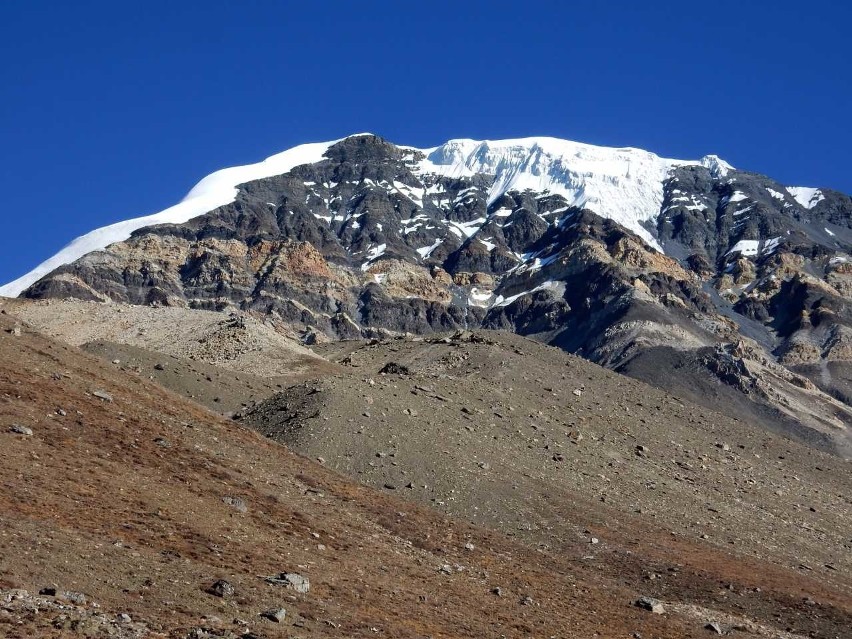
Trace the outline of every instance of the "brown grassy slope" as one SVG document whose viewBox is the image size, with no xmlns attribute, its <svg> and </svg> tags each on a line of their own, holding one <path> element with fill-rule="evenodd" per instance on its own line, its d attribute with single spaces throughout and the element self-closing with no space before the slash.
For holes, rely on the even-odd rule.
<svg viewBox="0 0 852 639">
<path fill-rule="evenodd" d="M 505 537 L 445 518 L 437 513 L 357 485 L 136 376 L 123 373 L 107 363 L 24 328 L 20 337 L 9 333 L 14 321 L 0 314 L 0 578 L 2 587 L 35 590 L 54 583 L 59 589 L 82 592 L 106 614 L 127 613 L 157 636 L 183 637 L 196 625 L 236 630 L 249 625 L 258 636 L 411 637 L 517 637 L 626 636 L 634 632 L 657 637 L 704 636 L 701 620 L 679 615 L 651 615 L 629 605 L 637 593 L 631 588 L 576 571 L 574 558 L 538 552 Z M 0 616 L 0 637 L 74 636 L 54 628 L 56 615 L 49 610 Z M 261 576 L 292 570 L 309 576 L 313 585 L 308 595 L 297 595 L 265 583 Z M 216 578 L 226 578 L 236 586 L 236 596 L 222 600 L 203 591 Z M 259 619 L 257 613 L 276 605 L 289 609 L 286 623 L 278 625 Z M 223 496 L 241 497 L 248 507 L 245 514 L 223 503 Z M 11 423 L 26 425 L 35 432 L 28 437 L 7 432 Z M 92 395 L 106 390 L 113 402 Z M 495 586 L 504 589 L 502 598 L 490 593 Z M 453 568 L 450 575 L 439 572 L 446 563 Z"/>
</svg>

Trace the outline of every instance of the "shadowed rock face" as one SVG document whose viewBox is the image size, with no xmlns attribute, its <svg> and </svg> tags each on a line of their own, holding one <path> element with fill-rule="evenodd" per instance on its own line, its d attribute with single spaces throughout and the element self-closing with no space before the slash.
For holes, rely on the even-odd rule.
<svg viewBox="0 0 852 639">
<path fill-rule="evenodd" d="M 322 162 L 297 167 L 286 174 L 243 184 L 236 201 L 186 223 L 140 228 L 132 237 L 54 271 L 25 291 L 26 297 L 104 300 L 222 310 L 235 307 L 285 320 L 304 335 L 346 339 L 406 332 L 422 334 L 473 327 L 499 328 L 533 336 L 611 367 L 665 384 L 648 364 L 630 366 L 635 357 L 656 357 L 662 347 L 692 355 L 702 373 L 771 411 L 770 421 L 789 420 L 827 434 L 830 441 L 848 444 L 849 411 L 852 314 L 852 198 L 826 189 L 804 204 L 782 185 L 764 176 L 734 170 L 724 175 L 699 165 L 674 168 L 663 185 L 663 199 L 657 219 L 650 225 L 666 254 L 657 253 L 633 232 L 551 193 L 509 191 L 488 202 L 495 176 L 482 174 L 457 178 L 424 173 L 418 166 L 423 153 L 391 144 L 375 136 L 357 136 L 331 146 Z M 747 374 L 731 358 L 759 363 Z M 814 415 L 798 406 L 800 402 L 818 405 Z M 743 342 L 748 348 L 716 348 Z M 816 387 L 803 389 L 806 376 Z M 767 368 L 763 359 L 786 372 Z"/>
</svg>

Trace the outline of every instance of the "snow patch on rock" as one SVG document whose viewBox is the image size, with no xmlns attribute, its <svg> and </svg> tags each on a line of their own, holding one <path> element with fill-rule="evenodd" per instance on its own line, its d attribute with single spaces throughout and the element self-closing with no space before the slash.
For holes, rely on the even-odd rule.
<svg viewBox="0 0 852 639">
<path fill-rule="evenodd" d="M 824 196 L 819 188 L 803 187 L 786 187 L 786 189 L 801 206 L 807 209 L 811 209 L 824 199 Z"/>
</svg>

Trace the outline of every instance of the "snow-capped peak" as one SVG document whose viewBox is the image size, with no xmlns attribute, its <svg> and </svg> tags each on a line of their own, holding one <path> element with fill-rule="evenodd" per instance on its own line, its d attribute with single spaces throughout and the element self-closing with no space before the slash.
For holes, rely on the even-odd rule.
<svg viewBox="0 0 852 639">
<path fill-rule="evenodd" d="M 711 155 L 706 155 L 700 160 L 700 164 L 710 170 L 712 176 L 717 179 L 720 179 L 726 176 L 731 171 L 736 169 L 733 166 L 723 160 L 716 155 L 710 154 Z"/>
<path fill-rule="evenodd" d="M 546 137 L 531 138 L 490 141 L 459 139 L 428 149 L 411 149 L 427 156 L 416 168 L 420 173 L 453 176 L 468 176 L 480 173 L 496 176 L 488 196 L 489 204 L 508 191 L 529 189 L 563 195 L 571 205 L 586 207 L 627 227 L 658 248 L 657 243 L 642 223 L 653 219 L 659 212 L 663 197 L 663 183 L 672 167 L 687 165 L 704 165 L 718 178 L 733 168 L 716 156 L 706 156 L 698 161 L 668 160 L 641 149 L 603 147 Z M 233 202 L 242 183 L 286 173 L 298 165 L 319 162 L 330 147 L 341 140 L 298 146 L 251 165 L 233 167 L 214 172 L 197 183 L 180 203 L 155 214 L 128 220 L 97 229 L 78 238 L 27 274 L 0 288 L 0 296 L 16 296 L 46 274 L 87 254 L 128 238 L 139 228 L 166 223 L 179 224 Z"/>
</svg>

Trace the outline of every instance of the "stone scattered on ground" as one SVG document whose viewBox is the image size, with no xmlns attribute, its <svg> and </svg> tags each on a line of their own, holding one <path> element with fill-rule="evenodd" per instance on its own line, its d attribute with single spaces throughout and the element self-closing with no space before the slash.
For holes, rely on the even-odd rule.
<svg viewBox="0 0 852 639">
<path fill-rule="evenodd" d="M 247 512 L 248 509 L 245 500 L 240 497 L 230 496 L 225 496 L 221 498 L 223 502 L 236 510 L 243 513 Z"/>
<path fill-rule="evenodd" d="M 10 432 L 26 436 L 33 436 L 33 430 L 29 427 L 18 424 L 12 424 L 9 428 Z"/>
<path fill-rule="evenodd" d="M 0 635 L 14 639 L 28 639 L 38 637 L 77 637 L 121 639 L 147 639 L 155 636 L 147 624 L 133 620 L 127 613 L 116 615 L 104 611 L 98 603 L 88 601 L 86 597 L 80 593 L 52 588 L 43 588 L 41 593 L 36 595 L 24 589 L 0 589 Z M 3 623 L 13 619 L 26 620 L 28 625 L 22 633 L 15 625 Z M 33 627 L 42 629 L 32 632 Z"/>
<path fill-rule="evenodd" d="M 53 596 L 35 617 L 21 607 L 6 616 L 0 603 L 0 636 L 75 636 L 51 605 L 97 611 L 111 626 L 104 633 L 79 622 L 82 637 L 122 637 L 125 614 L 156 629 L 146 637 L 249 637 L 253 624 L 263 629 L 253 636 L 437 636 L 451 619 L 458 636 L 632 636 L 674 639 L 711 633 L 701 629 L 712 619 L 724 629 L 760 627 L 766 637 L 843 636 L 848 628 L 848 503 L 848 478 L 839 460 L 696 407 L 521 338 L 493 335 L 510 346 L 483 351 L 477 344 L 390 341 L 358 351 L 351 359 L 364 371 L 376 371 L 390 358 L 409 367 L 410 375 L 352 379 L 351 391 L 344 376 L 311 382 L 304 408 L 295 392 L 288 395 L 296 418 L 292 434 L 306 443 L 335 441 L 341 449 L 317 448 L 301 456 L 154 385 L 121 354 L 122 369 L 28 331 L 19 340 L 0 339 L 0 391 L 6 423 L 32 424 L 41 437 L 23 444 L 9 436 L 0 467 L 0 482 L 15 489 L 0 492 L 0 588 L 52 584 L 84 593 L 89 602 L 80 606 Z M 320 578 L 310 597 L 262 583 L 278 566 Z M 237 595 L 223 601 L 204 592 L 215 577 L 241 574 Z M 665 598 L 665 614 L 655 615 L 628 604 L 640 594 Z M 257 614 L 283 604 L 290 609 L 285 624 L 265 623 Z M 251 505 L 251 516 L 236 516 L 221 496 L 238 495 Z M 152 442 L 163 434 L 176 443 L 166 454 Z M 605 551 L 588 556 L 591 535 L 599 535 Z M 121 400 L 110 405 L 91 394 L 101 388 Z M 386 482 L 414 488 L 389 494 L 380 488 Z M 590 389 L 579 397 L 553 391 L 581 386 Z M 633 454 L 638 442 L 653 452 L 648 460 Z M 697 602 L 712 602 L 713 609 L 686 610 Z M 715 441 L 731 442 L 731 452 L 719 453 Z M 346 480 L 349 472 L 379 491 Z M 506 593 L 499 599 L 489 590 L 499 583 Z M 57 404 L 67 409 L 68 418 L 55 418 Z M 581 448 L 571 438 L 582 430 L 585 438 Z M 328 460 L 325 468 L 310 461 L 319 455 Z M 233 617 L 252 619 L 254 623 L 232 624 Z M 292 606 L 304 604 L 304 619 Z"/>
<path fill-rule="evenodd" d="M 306 594 L 310 589 L 310 583 L 309 578 L 297 573 L 285 572 L 275 576 L 265 578 L 267 582 L 276 585 L 280 585 L 299 593 Z"/>
<path fill-rule="evenodd" d="M 235 588 L 229 581 L 222 579 L 216 581 L 208 588 L 208 592 L 213 595 L 218 597 L 225 598 L 233 596 L 235 593 Z"/>
<path fill-rule="evenodd" d="M 282 623 L 286 616 L 286 609 L 282 608 L 275 608 L 263 612 L 260 616 L 276 623 Z"/>
<path fill-rule="evenodd" d="M 635 601 L 635 605 L 638 607 L 656 614 L 665 614 L 665 608 L 659 600 L 646 596 L 644 596 Z"/>
</svg>

